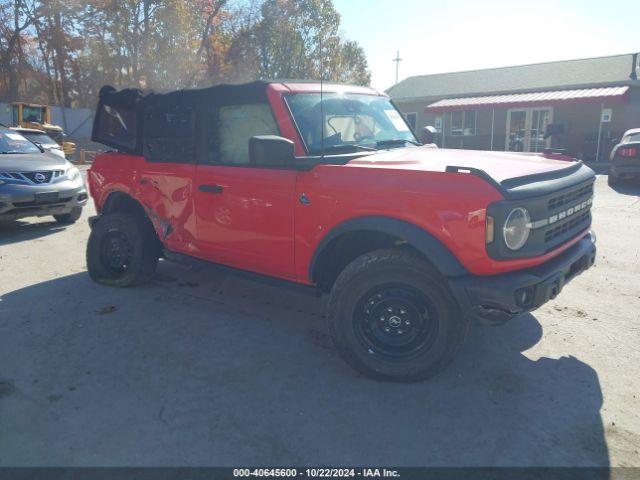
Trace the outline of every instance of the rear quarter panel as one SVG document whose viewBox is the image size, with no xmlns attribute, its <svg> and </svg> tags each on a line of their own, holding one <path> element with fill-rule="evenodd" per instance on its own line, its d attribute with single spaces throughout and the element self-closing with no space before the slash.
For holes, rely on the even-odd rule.
<svg viewBox="0 0 640 480">
<path fill-rule="evenodd" d="M 156 231 L 166 247 L 179 252 L 193 252 L 195 248 L 195 220 L 192 185 L 195 165 L 191 164 L 146 162 L 142 156 L 116 153 L 107 153 L 96 157 L 88 175 L 89 188 L 98 212 L 101 213 L 108 196 L 115 192 L 122 192 L 137 200 L 143 207 L 154 225 Z"/>
</svg>

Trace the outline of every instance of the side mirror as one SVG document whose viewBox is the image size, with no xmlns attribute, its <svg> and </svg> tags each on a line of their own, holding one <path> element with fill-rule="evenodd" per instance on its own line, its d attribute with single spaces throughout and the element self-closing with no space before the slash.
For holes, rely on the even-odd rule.
<svg viewBox="0 0 640 480">
<path fill-rule="evenodd" d="M 423 144 L 430 144 L 434 143 L 435 138 L 437 131 L 434 126 L 425 126 L 422 130 L 422 136 L 421 140 Z"/>
<path fill-rule="evenodd" d="M 249 139 L 249 152 L 250 164 L 255 166 L 272 167 L 284 167 L 292 164 L 294 159 L 294 143 L 290 140 L 283 137 L 271 135 L 264 135 L 260 136 L 254 136 Z"/>
</svg>

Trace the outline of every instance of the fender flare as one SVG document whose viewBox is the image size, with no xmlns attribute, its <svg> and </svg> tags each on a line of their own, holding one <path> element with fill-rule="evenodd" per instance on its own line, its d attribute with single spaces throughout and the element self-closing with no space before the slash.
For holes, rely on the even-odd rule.
<svg viewBox="0 0 640 480">
<path fill-rule="evenodd" d="M 128 191 L 114 189 L 107 193 L 101 209 L 101 214 L 108 210 L 112 203 L 118 201 L 118 199 L 125 199 L 128 204 L 133 208 L 132 212 L 139 215 L 149 221 L 159 239 L 164 239 L 173 232 L 173 227 L 169 222 L 161 217 L 151 208 L 145 205 Z"/>
<path fill-rule="evenodd" d="M 446 246 L 432 234 L 412 223 L 390 217 L 376 216 L 366 216 L 348 220 L 332 228 L 320 241 L 312 257 L 309 268 L 309 278 L 313 280 L 318 267 L 317 263 L 325 249 L 330 245 L 333 240 L 346 233 L 361 231 L 373 231 L 388 234 L 402 239 L 421 253 L 434 265 L 441 274 L 448 277 L 459 276 L 468 274 L 467 270 Z"/>
<path fill-rule="evenodd" d="M 100 208 L 100 214 L 104 213 L 106 210 L 110 210 L 115 202 L 122 199 L 133 204 L 138 204 L 141 210 L 144 214 L 144 207 L 140 201 L 134 197 L 131 191 L 127 188 L 118 188 L 119 186 L 110 189 L 103 194 L 102 199 L 103 199 L 102 204 Z"/>
</svg>

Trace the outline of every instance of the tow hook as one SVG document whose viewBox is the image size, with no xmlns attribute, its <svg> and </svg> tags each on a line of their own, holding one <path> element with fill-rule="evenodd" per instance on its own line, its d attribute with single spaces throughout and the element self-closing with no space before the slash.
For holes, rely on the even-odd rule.
<svg viewBox="0 0 640 480">
<path fill-rule="evenodd" d="M 551 287 L 549 297 L 551 300 L 555 299 L 562 289 L 562 285 L 561 280 L 556 280 Z"/>
</svg>

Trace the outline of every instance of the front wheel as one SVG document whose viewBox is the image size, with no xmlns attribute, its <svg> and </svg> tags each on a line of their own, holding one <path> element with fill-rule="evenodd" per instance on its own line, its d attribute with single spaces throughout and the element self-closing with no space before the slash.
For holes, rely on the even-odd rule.
<svg viewBox="0 0 640 480">
<path fill-rule="evenodd" d="M 362 255 L 346 267 L 335 282 L 330 296 L 328 318 L 330 332 L 337 349 L 343 359 L 359 372 L 376 379 L 407 382 L 422 380 L 435 375 L 446 367 L 461 347 L 467 331 L 469 322 L 459 309 L 440 274 L 427 262 L 415 254 L 401 250 L 389 249 L 375 251 Z"/>
<path fill-rule="evenodd" d="M 109 286 L 126 287 L 149 282 L 155 273 L 159 256 L 158 242 L 151 224 L 147 219 L 142 219 L 129 215 L 118 213 L 112 213 L 104 216 L 95 224 L 89 237 L 86 256 L 89 275 L 95 281 Z"/>
</svg>

